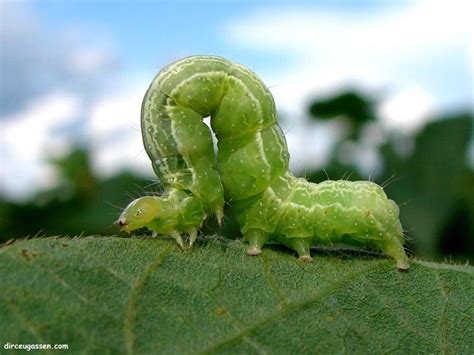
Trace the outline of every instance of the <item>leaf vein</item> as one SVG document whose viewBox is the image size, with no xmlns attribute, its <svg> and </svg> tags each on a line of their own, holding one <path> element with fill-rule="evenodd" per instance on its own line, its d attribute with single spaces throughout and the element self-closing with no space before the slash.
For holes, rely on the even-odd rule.
<svg viewBox="0 0 474 355">
<path fill-rule="evenodd" d="M 142 271 L 134 280 L 130 293 L 129 300 L 126 307 L 123 326 L 123 331 L 125 344 L 128 354 L 133 354 L 133 349 L 135 337 L 134 332 L 135 321 L 136 315 L 136 311 L 138 300 L 142 292 L 147 278 L 151 274 L 157 269 L 171 249 L 171 247 L 167 247 L 150 263 Z"/>
</svg>

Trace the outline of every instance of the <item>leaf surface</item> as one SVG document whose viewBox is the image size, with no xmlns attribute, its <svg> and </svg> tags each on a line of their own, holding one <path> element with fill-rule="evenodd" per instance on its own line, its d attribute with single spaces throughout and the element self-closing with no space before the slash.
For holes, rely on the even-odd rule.
<svg viewBox="0 0 474 355">
<path fill-rule="evenodd" d="M 0 249 L 0 274 L 2 289 L 0 299 L 0 343 L 67 343 L 72 353 L 132 353 L 143 354 L 160 353 L 175 354 L 198 353 L 266 353 L 277 354 L 300 353 L 447 353 L 466 354 L 474 351 L 474 267 L 412 261 L 410 272 L 397 272 L 391 260 L 371 254 L 315 250 L 313 264 L 302 264 L 286 249 L 274 247 L 266 248 L 260 257 L 246 257 L 243 242 L 214 239 L 201 240 L 191 251 L 183 252 L 169 239 L 128 239 L 109 237 L 87 237 L 83 238 L 48 238 L 19 241 Z"/>
</svg>

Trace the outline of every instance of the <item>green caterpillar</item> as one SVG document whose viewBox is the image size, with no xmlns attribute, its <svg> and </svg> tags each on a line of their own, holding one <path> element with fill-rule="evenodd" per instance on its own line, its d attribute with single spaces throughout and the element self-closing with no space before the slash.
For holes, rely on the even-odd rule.
<svg viewBox="0 0 474 355">
<path fill-rule="evenodd" d="M 255 74 L 243 66 L 215 56 L 192 56 L 180 60 L 162 69 L 154 79 L 145 95 L 142 106 L 141 123 L 144 145 L 154 170 L 164 187 L 162 196 L 147 196 L 131 201 L 118 220 L 119 227 L 128 232 L 145 227 L 157 234 L 172 235 L 180 246 L 184 247 L 183 235 L 187 235 L 191 247 L 204 218 L 213 214 L 221 221 L 223 214 L 224 198 L 231 205 L 244 237 L 249 242 L 248 255 L 259 255 L 265 243 L 272 241 L 283 244 L 296 251 L 300 259 L 307 262 L 311 261 L 310 248 L 312 244 L 339 244 L 359 245 L 382 251 L 395 260 L 398 269 L 409 269 L 408 259 L 403 248 L 404 238 L 397 205 L 387 197 L 381 187 L 369 181 L 327 181 L 317 184 L 293 176 L 288 170 L 289 154 L 283 132 L 278 124 L 274 100 L 269 90 Z M 216 157 L 210 130 L 202 120 L 211 116 L 211 126 L 218 140 L 218 152 Z"/>
</svg>

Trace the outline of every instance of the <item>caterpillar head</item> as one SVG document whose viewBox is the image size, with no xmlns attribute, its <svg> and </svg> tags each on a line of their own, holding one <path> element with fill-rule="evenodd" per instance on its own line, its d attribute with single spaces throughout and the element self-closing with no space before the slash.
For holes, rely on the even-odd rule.
<svg viewBox="0 0 474 355">
<path fill-rule="evenodd" d="M 158 197 L 149 196 L 145 196 L 134 200 L 127 206 L 120 216 L 116 223 L 118 224 L 122 231 L 124 231 L 128 233 L 134 230 L 144 227 L 150 223 L 158 214 L 160 210 L 160 202 Z"/>
</svg>

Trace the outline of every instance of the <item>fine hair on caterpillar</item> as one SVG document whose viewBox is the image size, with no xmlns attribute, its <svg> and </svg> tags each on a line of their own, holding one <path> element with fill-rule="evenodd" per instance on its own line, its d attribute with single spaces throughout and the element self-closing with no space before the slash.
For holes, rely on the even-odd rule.
<svg viewBox="0 0 474 355">
<path fill-rule="evenodd" d="M 181 247 L 191 246 L 195 242 L 197 232 L 206 218 L 213 215 L 222 221 L 224 203 L 229 203 L 244 238 L 248 243 L 247 255 L 259 255 L 267 242 L 279 243 L 293 249 L 304 263 L 312 261 L 310 250 L 312 245 L 338 245 L 361 246 L 382 252 L 396 261 L 397 269 L 409 269 L 408 258 L 403 247 L 405 241 L 396 203 L 387 197 L 382 187 L 370 181 L 327 180 L 317 184 L 293 176 L 288 170 L 289 156 L 285 137 L 278 123 L 274 100 L 269 90 L 253 72 L 241 65 L 216 56 L 192 56 L 177 61 L 162 69 L 153 80 L 144 97 L 141 113 L 141 126 L 144 146 L 157 176 L 163 187 L 163 194 L 136 198 L 124 209 L 117 222 L 123 231 L 129 232 L 145 227 L 157 235 L 171 235 Z M 217 153 L 215 153 L 210 129 L 202 120 L 209 116 L 212 130 L 217 140 Z"/>
</svg>

